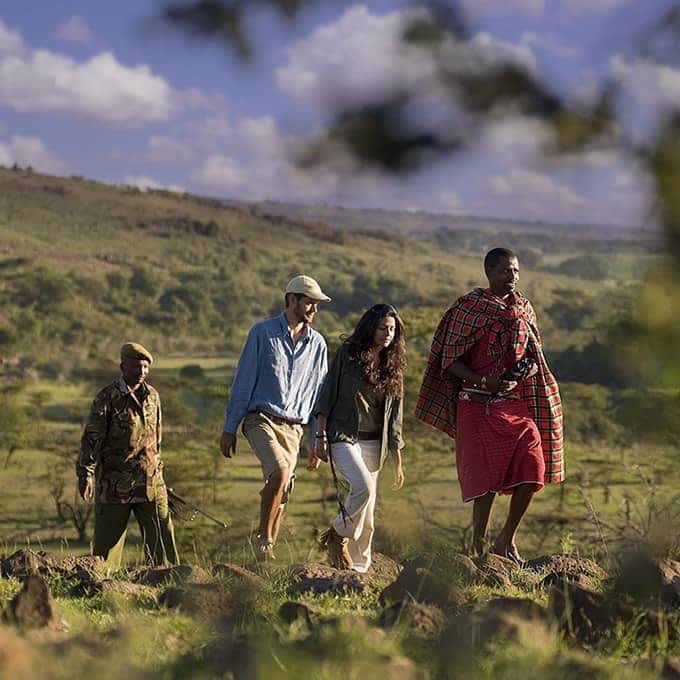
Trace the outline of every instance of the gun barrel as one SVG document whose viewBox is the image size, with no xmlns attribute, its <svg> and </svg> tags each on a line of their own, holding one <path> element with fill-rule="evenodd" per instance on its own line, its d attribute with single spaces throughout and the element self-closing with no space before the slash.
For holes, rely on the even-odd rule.
<svg viewBox="0 0 680 680">
<path fill-rule="evenodd" d="M 178 494 L 173 488 L 168 487 L 167 490 L 169 496 L 170 496 L 179 502 L 184 504 L 196 512 L 202 515 L 225 529 L 228 528 L 228 523 L 221 520 L 199 506 Z"/>
</svg>

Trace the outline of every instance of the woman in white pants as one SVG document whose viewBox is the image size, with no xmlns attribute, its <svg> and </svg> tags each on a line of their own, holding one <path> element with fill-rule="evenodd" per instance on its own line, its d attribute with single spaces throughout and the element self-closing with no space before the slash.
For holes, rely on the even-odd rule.
<svg viewBox="0 0 680 680">
<path fill-rule="evenodd" d="M 379 472 L 388 456 L 393 459 L 395 475 L 394 489 L 400 489 L 404 482 L 402 463 L 403 376 L 406 360 L 404 328 L 396 309 L 392 305 L 377 304 L 365 312 L 350 337 L 346 338 L 336 353 L 314 411 L 318 425 L 308 467 L 312 469 L 318 468 L 320 460 L 330 460 L 332 468 L 343 476 L 349 485 L 349 492 L 341 505 L 341 511 L 319 539 L 327 547 L 330 561 L 335 568 L 350 568 L 362 573 L 370 568 L 376 497 Z"/>
</svg>

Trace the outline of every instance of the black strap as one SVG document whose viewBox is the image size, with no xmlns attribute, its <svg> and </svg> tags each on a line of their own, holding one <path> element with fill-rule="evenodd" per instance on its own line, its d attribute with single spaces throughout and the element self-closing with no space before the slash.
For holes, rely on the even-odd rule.
<svg viewBox="0 0 680 680">
<path fill-rule="evenodd" d="M 339 482 L 335 468 L 330 444 L 328 444 L 328 456 L 334 484 L 335 487 L 336 497 L 339 507 L 340 513 L 342 517 L 344 525 L 347 526 L 347 520 L 352 521 L 341 499 L 340 493 Z"/>
</svg>

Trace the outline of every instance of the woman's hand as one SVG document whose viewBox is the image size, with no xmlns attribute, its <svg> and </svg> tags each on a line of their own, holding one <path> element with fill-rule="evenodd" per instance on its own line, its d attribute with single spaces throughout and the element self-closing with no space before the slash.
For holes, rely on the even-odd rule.
<svg viewBox="0 0 680 680">
<path fill-rule="evenodd" d="M 313 450 L 310 450 L 308 458 L 307 466 L 307 470 L 314 471 L 318 469 L 321 463 L 321 459 L 315 454 Z"/>
<path fill-rule="evenodd" d="M 399 490 L 403 487 L 405 479 L 403 471 L 401 456 L 401 451 L 397 451 L 392 453 L 394 465 L 394 482 L 392 486 L 392 490 Z"/>
<path fill-rule="evenodd" d="M 321 461 L 326 462 L 328 461 L 328 441 L 326 436 L 322 436 L 316 435 L 314 441 L 312 452 L 310 455 L 310 459 L 312 455 L 317 458 Z"/>
</svg>

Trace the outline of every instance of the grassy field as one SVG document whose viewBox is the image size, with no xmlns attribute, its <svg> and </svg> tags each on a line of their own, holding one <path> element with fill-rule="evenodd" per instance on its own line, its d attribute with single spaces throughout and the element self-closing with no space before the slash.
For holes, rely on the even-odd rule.
<svg viewBox="0 0 680 680">
<path fill-rule="evenodd" d="M 226 532 L 199 516 L 192 522 L 177 521 L 177 535 L 185 560 L 242 561 L 248 557 L 248 536 L 255 528 L 261 476 L 259 466 L 243 437 L 239 438 L 238 455 L 228 462 L 219 455 L 218 448 L 226 391 L 234 366 L 234 359 L 175 357 L 154 364 L 151 380 L 168 399 L 164 445 L 167 483 L 180 493 L 231 524 Z M 630 444 L 617 446 L 603 441 L 566 442 L 567 483 L 548 487 L 537 495 L 522 532 L 522 547 L 529 555 L 556 552 L 567 546 L 576 546 L 584 555 L 605 559 L 623 539 L 655 534 L 676 502 L 680 479 L 672 446 Z M 85 415 L 94 391 L 91 385 L 39 381 L 23 393 L 28 403 L 34 394 L 43 394 L 41 426 L 44 448 L 18 449 L 0 473 L 4 493 L 0 532 L 6 551 L 29 544 L 86 554 L 90 546 L 77 543 L 74 527 L 59 521 L 55 508 L 56 488 L 71 503 L 75 494 L 74 462 Z M 392 469 L 384 469 L 378 512 L 377 547 L 401 559 L 445 545 L 464 551 L 470 547 L 470 506 L 462 504 L 456 477 L 452 441 L 408 416 L 406 421 L 405 488 L 398 494 L 390 490 Z M 315 553 L 315 534 L 324 529 L 337 510 L 331 476 L 326 465 L 317 472 L 308 472 L 301 458 L 294 498 L 288 508 L 280 551 L 285 562 L 302 561 Z M 183 367 L 199 365 L 204 371 L 200 380 L 180 380 Z M 497 531 L 507 508 L 508 498 L 497 500 L 493 531 Z M 135 527 L 130 532 L 131 545 L 139 542 Z M 172 421 L 178 403 L 182 424 Z M 139 556 L 132 549 L 128 556 L 133 560 Z M 412 392 L 407 398 L 408 405 L 415 400 Z"/>
<path fill-rule="evenodd" d="M 200 517 L 175 521 L 181 561 L 210 568 L 218 562 L 252 565 L 251 535 L 256 527 L 261 479 L 260 468 L 242 436 L 234 460 L 221 458 L 218 443 L 230 381 L 250 323 L 281 309 L 281 289 L 290 276 L 302 271 L 314 275 L 333 298 L 314 322 L 333 350 L 366 306 L 382 300 L 397 305 L 406 325 L 409 359 L 406 381 L 406 412 L 412 409 L 436 323 L 453 298 L 482 282 L 480 258 L 484 248 L 498 244 L 496 231 L 412 239 L 386 231 L 350 233 L 312 219 L 271 215 L 257 206 L 230 206 L 193 196 L 137 190 L 0 168 L 0 453 L 0 555 L 25 547 L 54 551 L 61 556 L 89 554 L 93 520 L 77 497 L 74 465 L 86 412 L 95 393 L 118 374 L 116 355 L 122 341 L 142 340 L 156 356 L 150 379 L 163 401 L 165 476 L 176 491 L 230 524 L 225 530 Z M 415 633 L 403 622 L 387 633 L 377 625 L 382 611 L 376 586 L 362 594 L 295 596 L 318 610 L 314 627 L 283 623 L 277 608 L 289 598 L 290 565 L 324 559 L 315 539 L 338 511 L 329 468 L 308 472 L 302 457 L 274 563 L 260 568 L 267 587 L 247 594 L 227 578 L 218 585 L 238 594 L 228 622 L 161 606 L 163 589 L 121 598 L 111 594 L 85 599 L 72 595 L 72 584 L 54 575 L 48 577 L 62 621 L 58 631 L 32 636 L 0 625 L 0 678 L 66 678 L 81 673 L 114 678 L 311 677 L 515 678 L 538 672 L 545 678 L 658 678 L 664 657 L 680 653 L 676 639 L 664 634 L 643 638 L 624 622 L 588 647 L 529 623 L 512 645 L 492 645 L 481 655 L 451 657 L 451 649 L 464 650 L 460 638 Z M 567 481 L 538 493 L 521 529 L 519 545 L 526 557 L 565 552 L 595 559 L 612 574 L 624 549 L 645 543 L 664 556 L 680 559 L 680 472 L 676 464 L 680 403 L 670 349 L 677 344 L 662 276 L 639 303 L 640 280 L 665 260 L 647 244 L 574 239 L 564 230 L 526 231 L 513 222 L 510 242 L 521 251 L 522 289 L 535 302 L 546 352 L 560 379 L 565 411 Z M 418 556 L 427 560 L 470 550 L 472 508 L 461 501 L 451 440 L 406 416 L 405 488 L 393 493 L 389 466 L 382 472 L 377 511 L 376 550 L 400 562 Z M 495 597 L 510 595 L 546 604 L 548 593 L 518 574 L 506 589 L 485 585 L 465 587 L 463 609 L 469 614 Z M 141 560 L 140 535 L 131 522 L 125 556 L 128 565 Z M 0 609 L 22 587 L 19 579 L 1 578 Z M 491 534 L 498 533 L 508 507 L 508 498 L 497 499 Z M 233 658 L 248 658 L 248 673 L 229 675 Z M 361 225 L 362 214 L 357 210 L 351 225 Z M 649 334 L 641 320 L 657 327 Z"/>
</svg>

